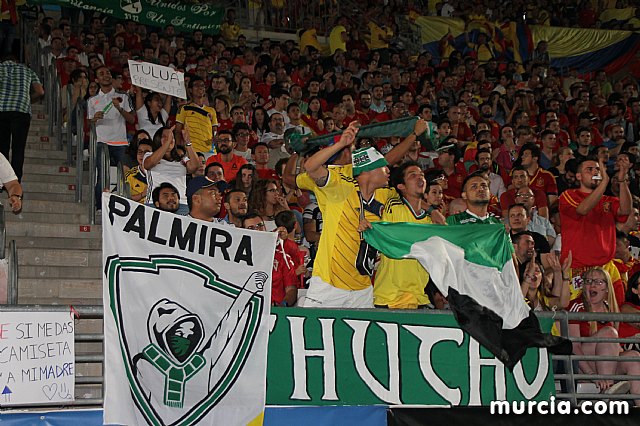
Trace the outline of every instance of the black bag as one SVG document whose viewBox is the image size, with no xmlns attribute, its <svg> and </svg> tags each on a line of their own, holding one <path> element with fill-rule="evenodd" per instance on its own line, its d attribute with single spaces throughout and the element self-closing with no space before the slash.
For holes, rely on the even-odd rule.
<svg viewBox="0 0 640 426">
<path fill-rule="evenodd" d="M 361 275 L 365 275 L 372 277 L 375 271 L 375 265 L 379 251 L 362 239 L 362 233 L 361 235 L 361 239 L 357 257 L 355 263 L 356 268 Z M 364 203 L 360 194 L 360 220 L 364 219 Z"/>
<path fill-rule="evenodd" d="M 371 277 L 374 273 L 374 269 L 378 253 L 377 249 L 368 244 L 365 240 L 361 240 L 358 253 L 355 264 L 356 268 L 361 275 L 367 275 Z"/>
</svg>

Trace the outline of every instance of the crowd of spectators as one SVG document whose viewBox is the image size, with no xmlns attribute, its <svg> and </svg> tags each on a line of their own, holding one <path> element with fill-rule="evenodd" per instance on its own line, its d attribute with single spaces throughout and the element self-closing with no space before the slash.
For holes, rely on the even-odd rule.
<svg viewBox="0 0 640 426">
<path fill-rule="evenodd" d="M 522 68 L 492 56 L 480 64 L 477 51 L 464 55 L 455 51 L 446 62 L 436 63 L 427 53 L 395 51 L 390 44 L 393 33 L 387 14 L 365 15 L 368 43 L 345 16 L 336 17 L 327 46 L 320 45 L 312 21 L 284 43 L 262 38 L 252 47 L 241 31 L 230 38 L 224 27 L 221 36 L 177 33 L 172 25 L 158 30 L 127 21 L 107 30 L 98 16 L 90 19 L 87 27 L 73 33 L 69 21 L 46 18 L 39 25 L 41 46 L 56 62 L 63 86 L 72 95 L 66 109 L 69 127 L 95 124 L 99 146 L 127 166 L 132 199 L 168 211 L 249 229 L 279 232 L 280 237 L 274 267 L 273 305 L 295 305 L 298 290 L 309 286 L 305 306 L 407 308 L 446 307 L 446 301 L 414 261 L 382 259 L 378 275 L 371 279 L 357 264 L 361 231 L 373 220 L 443 224 L 504 223 L 512 236 L 524 297 L 533 310 L 639 312 L 640 243 L 638 239 L 640 99 L 636 80 L 611 80 L 604 70 L 584 77 L 576 72 L 561 77 L 545 60 L 544 47 Z M 185 73 L 186 101 L 131 85 L 128 59 L 158 63 Z M 358 127 L 409 117 L 418 117 L 407 137 L 358 138 Z M 490 9 L 496 16 L 531 5 L 539 18 L 546 6 L 566 12 L 548 19 L 570 19 L 570 3 L 485 2 L 473 10 Z M 573 335 L 628 336 L 640 332 L 633 323 L 623 326 L 594 323 L 570 328 Z M 329 147 L 295 153 L 291 143 L 342 130 Z M 576 353 L 638 356 L 637 347 L 616 352 L 611 346 L 575 344 Z M 583 372 L 638 374 L 603 361 L 580 364 Z M 87 123 L 74 123 L 72 111 L 83 102 L 87 107 Z M 621 390 L 611 381 L 598 381 L 601 390 Z M 443 2 L 453 14 L 464 2 Z M 639 382 L 633 381 L 630 389 L 637 394 Z"/>
</svg>

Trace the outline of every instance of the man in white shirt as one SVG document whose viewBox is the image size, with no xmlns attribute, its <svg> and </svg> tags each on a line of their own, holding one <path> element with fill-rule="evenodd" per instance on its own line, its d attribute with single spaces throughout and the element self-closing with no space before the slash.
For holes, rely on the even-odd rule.
<svg viewBox="0 0 640 426">
<path fill-rule="evenodd" d="M 101 151 L 107 147 L 112 165 L 116 165 L 120 162 L 125 163 L 127 156 L 126 151 L 128 144 L 126 129 L 126 123 L 134 124 L 135 120 L 127 94 L 118 92 L 113 88 L 111 71 L 105 66 L 96 69 L 96 81 L 99 85 L 100 89 L 97 94 L 88 100 L 87 118 L 95 123 L 97 140 L 97 159 L 101 157 Z M 97 167 L 98 175 L 96 189 L 96 206 L 99 210 L 102 189 L 99 184 L 102 174 L 102 167 L 101 162 L 97 160 Z"/>
<path fill-rule="evenodd" d="M 506 191 L 506 187 L 501 176 L 495 173 L 491 169 L 492 164 L 491 151 L 488 149 L 479 149 L 476 154 L 475 159 L 479 170 L 485 173 L 489 179 L 490 183 L 490 190 L 491 194 L 499 198 Z"/>
<path fill-rule="evenodd" d="M 273 93 L 272 99 L 274 107 L 270 109 L 266 112 L 269 114 L 269 117 L 276 113 L 280 114 L 284 119 L 284 124 L 288 125 L 290 121 L 286 110 L 289 103 L 290 96 L 288 91 L 284 89 L 275 89 Z"/>
</svg>

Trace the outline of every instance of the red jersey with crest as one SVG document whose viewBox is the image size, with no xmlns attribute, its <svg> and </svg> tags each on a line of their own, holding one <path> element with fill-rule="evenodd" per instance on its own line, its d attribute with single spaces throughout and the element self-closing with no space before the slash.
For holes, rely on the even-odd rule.
<svg viewBox="0 0 640 426">
<path fill-rule="evenodd" d="M 627 216 L 617 216 L 620 204 L 619 198 L 603 195 L 598 204 L 584 216 L 579 215 L 576 210 L 578 206 L 589 194 L 576 189 L 571 189 L 563 192 L 559 199 L 559 207 L 562 226 L 562 239 L 561 260 L 565 259 L 570 251 L 572 251 L 572 269 L 594 266 L 601 266 L 610 261 L 614 258 L 616 245 L 616 221 L 625 222 Z"/>
<path fill-rule="evenodd" d="M 558 191 L 556 181 L 554 176 L 549 172 L 545 170 L 539 167 L 534 174 L 529 176 L 530 182 L 529 186 L 531 189 L 543 191 L 547 196 L 552 195 L 557 195 Z"/>
</svg>

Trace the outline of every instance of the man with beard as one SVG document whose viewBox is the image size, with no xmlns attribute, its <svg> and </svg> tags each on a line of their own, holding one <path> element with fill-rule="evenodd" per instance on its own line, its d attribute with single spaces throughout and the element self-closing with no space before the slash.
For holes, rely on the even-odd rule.
<svg viewBox="0 0 640 426">
<path fill-rule="evenodd" d="M 502 177 L 492 171 L 492 164 L 491 151 L 488 149 L 479 149 L 476 154 L 475 159 L 478 166 L 478 170 L 484 172 L 487 176 L 490 182 L 490 191 L 493 196 L 500 197 L 506 190 L 506 188 Z"/>
<path fill-rule="evenodd" d="M 386 111 L 386 106 L 384 100 L 385 95 L 384 94 L 384 89 L 381 85 L 376 84 L 372 90 L 372 101 L 370 107 L 374 112 L 378 113 L 382 113 Z"/>
<path fill-rule="evenodd" d="M 488 212 L 488 208 L 490 200 L 490 181 L 480 172 L 474 172 L 465 179 L 462 186 L 462 198 L 467 202 L 467 210 L 458 214 L 452 215 L 447 218 L 447 224 L 451 225 L 462 224 L 497 224 L 502 222 L 492 214 Z"/>
<path fill-rule="evenodd" d="M 227 223 L 231 224 L 238 228 L 242 228 L 242 219 L 247 214 L 248 206 L 247 194 L 243 191 L 239 189 L 233 189 L 226 193 L 224 200 L 224 205 L 228 215 L 224 219 Z"/>
<path fill-rule="evenodd" d="M 414 309 L 427 307 L 429 301 L 424 290 L 429 280 L 429 274 L 416 259 L 392 259 L 381 254 L 381 262 L 376 275 L 374 290 L 374 303 L 376 307 L 396 309 Z M 385 222 L 407 222 L 423 224 L 433 223 L 431 214 L 437 215 L 443 220 L 442 214 L 437 210 L 427 208 L 426 203 L 423 199 L 426 183 L 424 174 L 417 162 L 406 162 L 393 170 L 391 177 L 391 184 L 398 191 L 399 195 L 390 198 L 385 205 L 381 219 Z"/>
<path fill-rule="evenodd" d="M 167 182 L 163 182 L 153 190 L 152 195 L 153 202 L 156 208 L 160 210 L 175 213 L 179 207 L 179 198 L 180 198 L 178 190 L 171 184 Z"/>
<path fill-rule="evenodd" d="M 209 157 L 206 164 L 208 165 L 215 162 L 220 163 L 224 170 L 224 176 L 227 182 L 231 182 L 235 178 L 238 171 L 242 165 L 247 164 L 247 160 L 243 157 L 235 154 L 233 151 L 236 145 L 235 141 L 233 139 L 232 131 L 228 130 L 221 130 L 216 136 L 215 140 L 216 142 L 217 154 Z"/>
<path fill-rule="evenodd" d="M 620 198 L 604 195 L 609 179 L 605 165 L 594 160 L 588 159 L 578 165 L 576 177 L 579 188 L 566 190 L 560 197 L 559 204 L 562 232 L 561 262 L 565 259 L 570 251 L 572 252 L 571 274 L 572 282 L 572 299 L 578 296 L 582 286 L 582 274 L 592 267 L 601 266 L 610 274 L 615 287 L 616 281 L 620 280 L 620 275 L 613 262 L 616 249 L 616 222 L 624 222 L 632 211 L 632 199 L 628 184 L 628 173 L 631 166 L 628 160 L 620 162 L 617 177 L 620 184 Z"/>
<path fill-rule="evenodd" d="M 351 91 L 346 91 L 342 96 L 342 105 L 346 113 L 346 117 L 344 118 L 342 126 L 345 127 L 350 123 L 354 121 L 358 121 L 362 125 L 366 125 L 370 123 L 370 118 L 364 113 L 360 111 L 356 110 L 354 98 L 355 94 Z"/>
<path fill-rule="evenodd" d="M 378 113 L 371 108 L 372 100 L 372 94 L 368 91 L 365 90 L 360 92 L 359 97 L 359 101 L 360 111 L 366 115 L 367 115 L 369 122 L 376 117 Z"/>
</svg>

